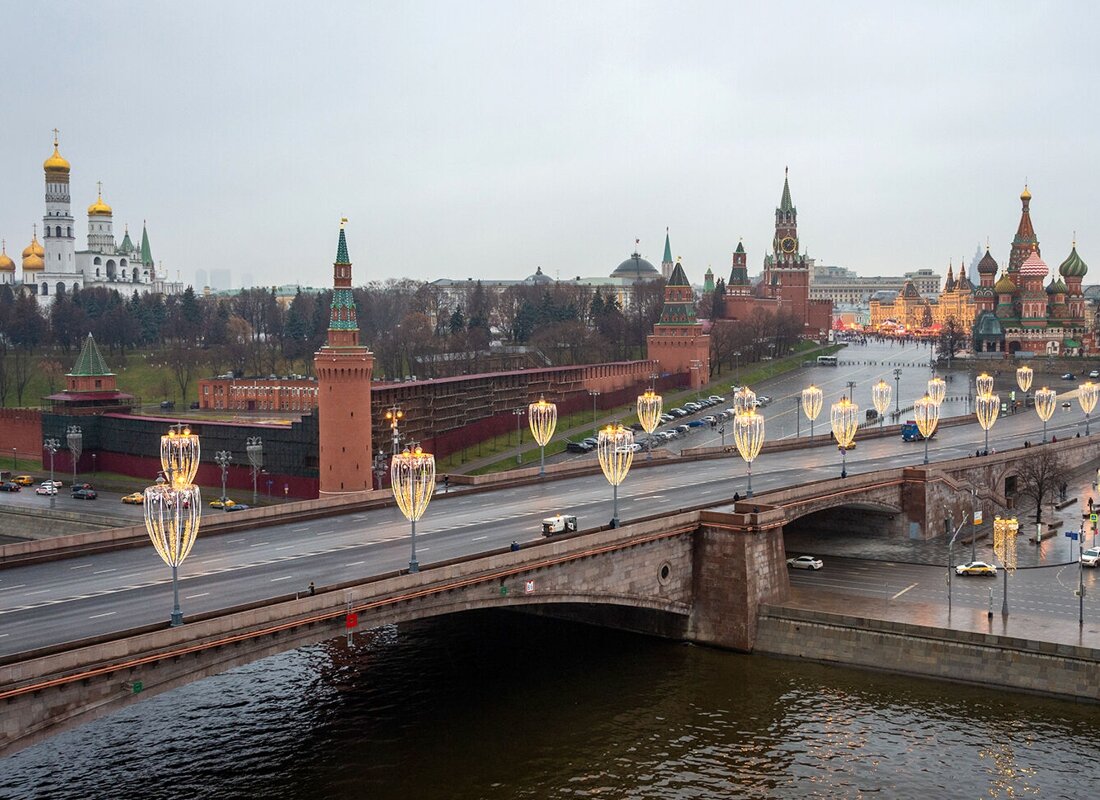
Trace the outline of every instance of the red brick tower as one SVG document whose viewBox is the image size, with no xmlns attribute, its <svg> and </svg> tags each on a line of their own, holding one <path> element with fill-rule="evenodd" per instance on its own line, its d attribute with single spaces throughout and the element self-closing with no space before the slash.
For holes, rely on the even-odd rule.
<svg viewBox="0 0 1100 800">
<path fill-rule="evenodd" d="M 772 254 L 766 256 L 763 273 L 763 279 L 760 286 L 761 296 L 779 299 L 784 307 L 804 323 L 809 319 L 809 271 L 805 256 L 799 253 L 799 243 L 797 227 L 797 210 L 792 201 L 786 170 L 780 207 L 776 207 L 775 231 Z M 827 320 L 824 328 L 830 327 Z"/>
<path fill-rule="evenodd" d="M 670 373 L 689 373 L 691 388 L 697 389 L 710 380 L 710 336 L 703 333 L 702 325 L 696 318 L 694 293 L 681 265 L 677 262 L 665 288 L 664 306 L 660 320 L 654 327 L 654 332 L 647 337 L 647 358 L 658 361 L 662 371 Z"/>
<path fill-rule="evenodd" d="M 351 287 L 351 268 L 342 219 L 334 271 L 334 287 L 326 345 L 316 354 L 314 362 L 318 385 L 317 409 L 319 430 L 319 493 L 322 498 L 370 490 L 372 486 L 371 387 L 374 358 L 368 349 L 360 345 L 356 309 Z"/>
</svg>

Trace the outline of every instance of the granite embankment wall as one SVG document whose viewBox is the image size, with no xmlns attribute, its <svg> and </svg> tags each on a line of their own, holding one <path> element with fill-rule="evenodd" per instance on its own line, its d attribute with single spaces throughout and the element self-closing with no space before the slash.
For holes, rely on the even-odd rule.
<svg viewBox="0 0 1100 800">
<path fill-rule="evenodd" d="M 1100 702 L 1100 650 L 1090 648 L 967 631 L 962 631 L 783 607 L 763 606 L 759 616 L 754 653 L 1000 688 L 1005 688 L 1080 701 Z"/>
</svg>

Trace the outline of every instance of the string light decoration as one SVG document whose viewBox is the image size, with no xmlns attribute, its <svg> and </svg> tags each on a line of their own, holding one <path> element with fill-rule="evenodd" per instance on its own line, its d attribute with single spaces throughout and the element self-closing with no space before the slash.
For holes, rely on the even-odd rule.
<svg viewBox="0 0 1100 800">
<path fill-rule="evenodd" d="M 1056 391 L 1045 386 L 1035 391 L 1034 396 L 1035 409 L 1038 415 L 1043 422 L 1043 442 L 1047 443 L 1047 424 L 1053 414 L 1056 407 L 1057 395 Z"/>
<path fill-rule="evenodd" d="M 633 447 L 634 441 L 633 432 L 620 424 L 610 425 L 599 431 L 597 449 L 598 459 L 604 475 L 613 488 L 613 515 L 610 526 L 617 528 L 619 524 L 617 504 L 618 487 L 625 479 L 632 465 L 634 451 Z"/>
<path fill-rule="evenodd" d="M 994 539 L 993 546 L 995 555 L 1001 563 L 1004 575 L 1002 614 L 1008 616 L 1007 583 L 1008 572 L 1016 570 L 1017 562 L 1016 542 L 1018 531 L 1018 520 L 1014 518 L 1002 518 L 998 516 L 994 520 L 993 527 Z"/>
<path fill-rule="evenodd" d="M 183 625 L 183 617 L 179 602 L 178 571 L 194 545 L 201 525 L 201 491 L 192 482 L 199 464 L 200 446 L 198 437 L 183 425 L 172 426 L 168 434 L 161 437 L 160 450 L 162 473 L 156 484 L 145 489 L 143 495 L 143 514 L 145 527 L 156 552 L 172 570 L 173 606 L 170 623 L 173 627 Z"/>
<path fill-rule="evenodd" d="M 927 395 L 937 407 L 943 404 L 946 394 L 946 382 L 941 378 L 937 376 L 930 379 L 927 385 Z"/>
<path fill-rule="evenodd" d="M 888 407 L 891 400 L 892 390 L 888 383 L 881 378 L 880 381 L 872 386 L 872 403 L 874 408 L 880 419 L 880 429 L 882 428 L 884 419 L 884 414 Z"/>
<path fill-rule="evenodd" d="M 1090 381 L 1087 381 L 1079 386 L 1078 400 L 1080 405 L 1086 416 L 1086 437 L 1090 432 L 1090 415 L 1095 408 L 1100 390 L 1100 385 L 1095 384 Z"/>
<path fill-rule="evenodd" d="M 934 433 L 937 427 L 940 414 L 940 405 L 929 394 L 925 395 L 914 403 L 914 416 L 918 429 L 924 440 L 924 464 L 928 464 L 928 441 Z"/>
<path fill-rule="evenodd" d="M 636 404 L 639 421 L 648 436 L 647 445 L 647 460 L 651 458 L 653 438 L 653 434 L 660 423 L 660 418 L 663 408 L 663 398 L 652 390 L 648 390 L 643 394 L 638 396 Z"/>
<path fill-rule="evenodd" d="M 810 422 L 811 428 L 811 440 L 813 437 L 814 422 L 821 412 L 823 400 L 823 394 L 822 390 L 814 385 L 812 385 L 802 390 L 801 395 L 801 404 L 803 412 Z"/>
<path fill-rule="evenodd" d="M 765 437 L 765 418 L 754 410 L 750 410 L 735 416 L 733 424 L 734 439 L 738 452 L 747 465 L 747 497 L 752 497 L 751 472 L 752 463 L 760 453 Z"/>
<path fill-rule="evenodd" d="M 409 572 L 419 572 L 419 565 L 416 554 L 416 523 L 426 511 L 433 495 L 436 481 L 436 467 L 434 455 L 424 451 L 418 446 L 411 450 L 407 447 L 391 459 L 391 488 L 398 507 L 411 525 L 411 555 L 409 565 Z"/>
<path fill-rule="evenodd" d="M 994 378 L 986 373 L 981 373 L 976 379 L 976 388 L 978 396 L 988 396 L 992 394 L 994 386 Z"/>
<path fill-rule="evenodd" d="M 530 428 L 534 439 L 540 447 L 540 477 L 545 476 L 545 448 L 552 438 L 556 429 L 557 417 L 557 405 L 547 401 L 541 397 L 538 402 L 529 404 L 528 409 L 528 416 Z"/>
<path fill-rule="evenodd" d="M 735 414 L 740 414 L 750 410 L 755 410 L 757 397 L 755 392 L 748 387 L 744 386 L 734 393 L 733 400 L 733 406 Z"/>
<path fill-rule="evenodd" d="M 846 451 L 853 445 L 858 423 L 859 406 L 845 397 L 838 402 L 832 404 L 830 416 L 831 427 L 834 436 L 842 453 L 842 468 L 841 477 L 846 478 Z"/>
<path fill-rule="evenodd" d="M 979 395 L 975 402 L 975 411 L 979 424 L 985 432 L 985 452 L 988 453 L 989 447 L 989 432 L 997 420 L 999 415 L 1001 403 L 999 395 L 992 394 L 988 395 Z"/>
<path fill-rule="evenodd" d="M 1029 390 L 1032 384 L 1034 372 L 1030 366 L 1025 365 L 1020 367 L 1016 370 L 1016 377 L 1017 383 L 1021 391 L 1026 394 Z"/>
</svg>

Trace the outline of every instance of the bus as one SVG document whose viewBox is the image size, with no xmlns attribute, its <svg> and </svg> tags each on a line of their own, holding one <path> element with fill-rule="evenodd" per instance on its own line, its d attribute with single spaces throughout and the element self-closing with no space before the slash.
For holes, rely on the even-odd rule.
<svg viewBox="0 0 1100 800">
<path fill-rule="evenodd" d="M 817 364 L 820 366 L 838 366 L 838 361 L 837 356 L 833 355 L 822 355 L 817 357 Z"/>
</svg>

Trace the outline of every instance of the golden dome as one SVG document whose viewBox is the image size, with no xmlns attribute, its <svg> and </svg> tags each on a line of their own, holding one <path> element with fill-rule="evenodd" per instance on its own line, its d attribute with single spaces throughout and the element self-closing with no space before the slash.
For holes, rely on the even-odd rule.
<svg viewBox="0 0 1100 800">
<path fill-rule="evenodd" d="M 1020 196 L 1020 200 L 1030 200 L 1032 196 L 1026 184 L 1025 183 L 1025 187 L 1023 191 Z"/>
<path fill-rule="evenodd" d="M 32 238 L 32 242 L 23 250 L 22 257 L 25 259 L 32 256 L 44 257 L 45 253 L 43 246 L 38 241 L 35 233 Z"/>
<path fill-rule="evenodd" d="M 102 196 L 100 191 L 96 202 L 88 207 L 87 211 L 89 216 L 108 216 L 112 215 L 112 208 L 102 200 Z"/>
<path fill-rule="evenodd" d="M 54 172 L 59 173 L 69 173 L 70 169 L 70 163 L 63 157 L 59 154 L 58 144 L 55 139 L 53 154 L 45 160 L 43 166 L 45 171 L 48 173 Z"/>
<path fill-rule="evenodd" d="M 0 244 L 0 271 L 14 271 L 16 267 L 14 262 L 6 253 L 6 242 Z"/>
</svg>

